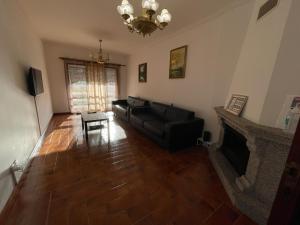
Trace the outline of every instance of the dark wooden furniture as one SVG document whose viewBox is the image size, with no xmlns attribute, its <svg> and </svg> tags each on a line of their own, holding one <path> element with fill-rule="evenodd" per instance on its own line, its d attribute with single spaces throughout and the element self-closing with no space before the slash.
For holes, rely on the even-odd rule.
<svg viewBox="0 0 300 225">
<path fill-rule="evenodd" d="M 94 128 L 89 130 L 102 129 L 101 123 L 102 121 L 106 121 L 107 122 L 108 136 L 108 143 L 110 140 L 110 133 L 109 124 L 109 120 L 108 116 L 104 113 L 100 112 L 90 113 L 85 112 L 81 114 L 82 126 L 82 130 L 85 130 L 85 136 L 88 141 L 88 133 L 89 129 L 88 124 L 91 123 L 98 122 L 101 124 L 97 126 L 93 126 L 93 127 Z"/>
</svg>

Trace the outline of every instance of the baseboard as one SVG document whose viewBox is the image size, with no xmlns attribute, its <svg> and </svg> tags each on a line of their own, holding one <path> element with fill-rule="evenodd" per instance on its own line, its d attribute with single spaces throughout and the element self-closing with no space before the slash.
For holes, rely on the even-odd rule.
<svg viewBox="0 0 300 225">
<path fill-rule="evenodd" d="M 34 148 L 29 157 L 29 159 L 26 166 L 26 169 L 33 157 L 35 157 L 40 149 L 45 138 L 45 136 L 47 132 L 51 121 L 52 121 L 53 117 L 53 114 L 52 116 L 48 123 L 46 128 L 42 134 L 39 138 Z"/>
<path fill-rule="evenodd" d="M 53 118 L 54 114 L 53 114 L 50 119 L 47 125 L 45 130 L 44 130 L 42 134 L 39 138 L 35 146 L 29 156 L 26 162 L 26 165 L 24 167 L 24 171 L 26 171 L 32 160 L 37 154 L 41 147 L 43 142 L 44 142 L 45 136 L 49 128 L 49 126 Z"/>
<path fill-rule="evenodd" d="M 54 115 L 74 115 L 74 113 L 68 112 L 62 112 L 58 113 L 54 113 Z"/>
<path fill-rule="evenodd" d="M 19 186 L 21 186 L 19 182 L 21 180 L 28 169 L 30 164 L 31 164 L 32 159 L 36 156 L 42 145 L 44 141 L 45 137 L 46 134 L 49 128 L 49 126 L 52 120 L 53 116 L 52 116 L 47 125 L 47 127 L 39 138 L 34 148 L 30 154 L 27 161 L 23 171 L 18 181 L 17 185 L 14 186 L 8 199 L 4 207 L 0 213 L 0 224 L 3 224 L 3 221 L 6 217 L 8 213 L 13 206 L 16 198 L 17 197 L 21 187 Z M 13 176 L 10 171 L 10 169 L 6 170 L 8 171 L 4 171 L 3 174 L 5 173 L 7 176 Z"/>
</svg>

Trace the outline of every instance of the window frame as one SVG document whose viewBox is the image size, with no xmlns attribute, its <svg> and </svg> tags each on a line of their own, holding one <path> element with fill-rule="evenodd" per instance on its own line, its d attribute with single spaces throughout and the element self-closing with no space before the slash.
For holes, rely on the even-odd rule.
<svg viewBox="0 0 300 225">
<path fill-rule="evenodd" d="M 87 64 L 87 63 L 83 61 L 76 60 L 72 60 L 68 59 L 69 60 L 64 60 L 64 64 L 65 78 L 66 86 L 67 96 L 68 106 L 69 112 L 73 112 L 71 110 L 71 105 L 70 101 L 71 97 L 70 90 L 70 82 L 68 66 L 71 65 L 76 65 L 85 66 L 86 68 Z"/>
<path fill-rule="evenodd" d="M 60 59 L 62 59 L 64 63 L 65 82 L 66 84 L 67 99 L 69 112 L 71 113 L 70 92 L 70 81 L 68 67 L 70 65 L 77 65 L 86 66 L 87 68 L 88 63 L 90 63 L 94 61 L 76 59 L 60 57 Z M 119 99 L 120 93 L 120 67 L 125 65 L 116 64 L 112 63 L 107 63 L 104 65 L 104 69 L 109 68 L 114 69 L 116 70 L 117 82 L 117 96 Z"/>
<path fill-rule="evenodd" d="M 117 90 L 117 98 L 119 98 L 120 94 L 120 66 L 112 64 L 107 64 L 105 65 L 104 66 L 104 71 L 107 68 L 114 69 L 116 70 L 116 74 Z"/>
</svg>

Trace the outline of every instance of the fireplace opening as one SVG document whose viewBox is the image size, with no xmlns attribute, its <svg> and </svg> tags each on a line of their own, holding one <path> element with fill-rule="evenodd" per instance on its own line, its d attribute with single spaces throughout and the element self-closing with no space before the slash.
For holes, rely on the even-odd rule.
<svg viewBox="0 0 300 225">
<path fill-rule="evenodd" d="M 224 126 L 224 138 L 223 143 L 221 149 L 222 152 L 228 160 L 239 175 L 241 176 L 245 174 L 247 168 L 250 152 L 247 146 L 247 139 L 241 134 L 228 125 L 226 123 Z"/>
</svg>

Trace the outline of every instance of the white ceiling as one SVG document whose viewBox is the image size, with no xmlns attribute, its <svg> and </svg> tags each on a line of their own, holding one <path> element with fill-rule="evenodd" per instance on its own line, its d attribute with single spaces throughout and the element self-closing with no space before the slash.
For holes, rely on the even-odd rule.
<svg viewBox="0 0 300 225">
<path fill-rule="evenodd" d="M 158 31 L 150 37 L 144 38 L 136 34 L 129 33 L 116 9 L 117 5 L 121 4 L 121 0 L 18 0 L 40 37 L 45 40 L 74 44 L 89 47 L 97 47 L 99 38 L 104 40 L 103 46 L 105 50 L 118 51 L 116 52 L 130 53 L 133 47 L 140 47 L 147 44 L 151 41 L 170 34 L 179 30 L 190 24 L 195 23 L 212 15 L 240 0 L 157 0 L 160 4 L 160 10 L 165 7 L 169 10 L 173 17 L 171 24 L 163 31 Z M 136 14 L 140 14 L 141 6 L 141 0 L 129 0 L 134 6 Z"/>
</svg>

